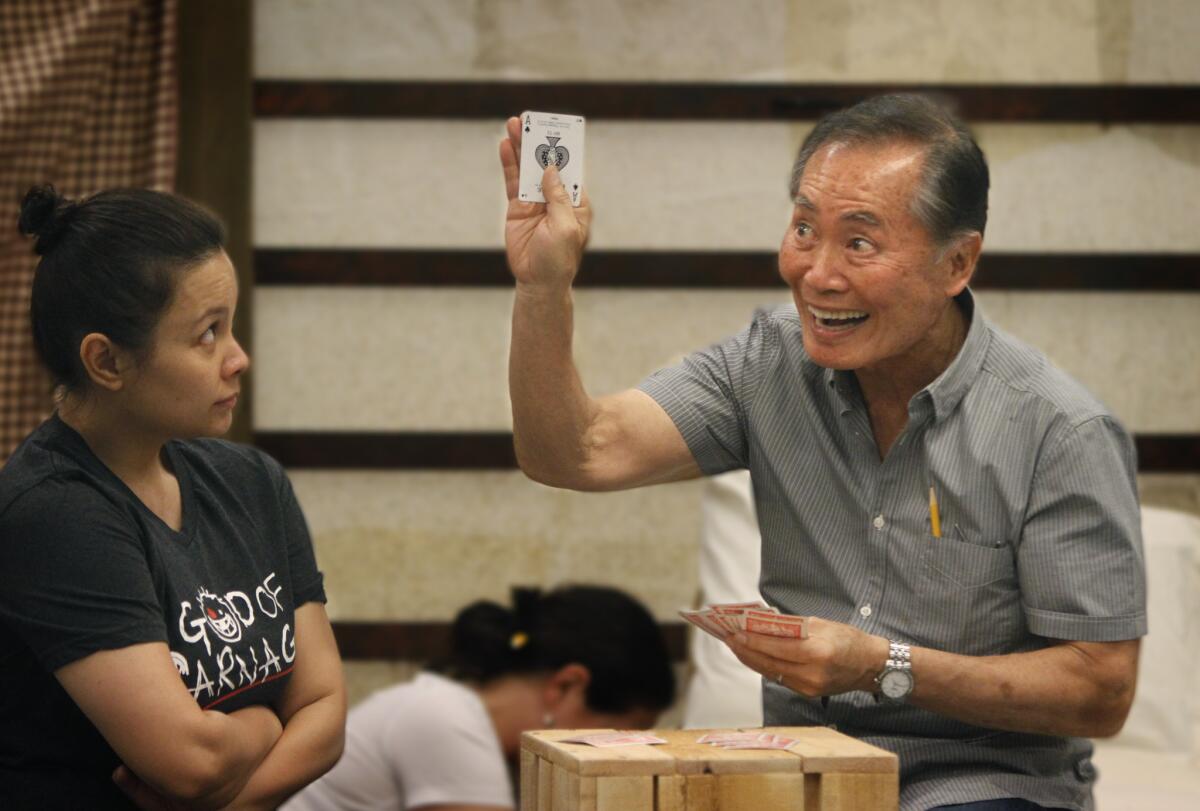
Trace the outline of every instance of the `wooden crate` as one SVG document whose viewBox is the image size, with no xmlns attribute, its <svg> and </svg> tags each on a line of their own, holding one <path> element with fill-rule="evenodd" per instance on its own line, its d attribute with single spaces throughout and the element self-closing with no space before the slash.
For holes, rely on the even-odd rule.
<svg viewBox="0 0 1200 811">
<path fill-rule="evenodd" d="M 551 730 L 523 733 L 521 741 L 521 811 L 875 811 L 898 808 L 898 761 L 895 755 L 824 727 L 769 727 L 765 729 L 798 740 L 790 750 L 726 750 L 695 742 L 703 733 L 723 730 L 656 730 L 652 733 L 669 741 L 666 745 L 640 745 L 606 748 L 558 742 L 562 739 L 597 730 Z"/>
</svg>

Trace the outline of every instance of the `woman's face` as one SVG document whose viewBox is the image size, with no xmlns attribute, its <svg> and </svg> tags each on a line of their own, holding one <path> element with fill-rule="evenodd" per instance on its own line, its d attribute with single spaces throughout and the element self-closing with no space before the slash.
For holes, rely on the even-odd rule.
<svg viewBox="0 0 1200 811">
<path fill-rule="evenodd" d="M 221 251 L 182 275 L 173 300 L 155 328 L 148 355 L 136 364 L 123 395 L 123 404 L 133 421 L 146 432 L 166 437 L 220 436 L 229 429 L 240 389 L 240 375 L 249 367 L 249 358 L 231 334 L 238 295 L 237 278 L 228 256 Z"/>
</svg>

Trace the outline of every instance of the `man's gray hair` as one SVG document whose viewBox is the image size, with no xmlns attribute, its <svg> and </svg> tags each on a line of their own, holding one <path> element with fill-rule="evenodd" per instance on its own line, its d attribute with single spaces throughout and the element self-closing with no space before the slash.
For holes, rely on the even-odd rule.
<svg viewBox="0 0 1200 811">
<path fill-rule="evenodd" d="M 947 109 L 927 97 L 911 94 L 891 94 L 871 98 L 822 118 L 802 144 L 792 169 L 790 188 L 792 200 L 797 199 L 800 184 L 807 162 L 822 147 L 832 144 L 849 145 L 896 142 L 910 142 L 926 147 L 921 182 L 912 202 L 912 212 L 928 231 L 936 245 L 945 246 L 957 237 L 973 232 L 985 233 L 988 204 L 989 174 L 984 155 L 965 124 Z"/>
</svg>

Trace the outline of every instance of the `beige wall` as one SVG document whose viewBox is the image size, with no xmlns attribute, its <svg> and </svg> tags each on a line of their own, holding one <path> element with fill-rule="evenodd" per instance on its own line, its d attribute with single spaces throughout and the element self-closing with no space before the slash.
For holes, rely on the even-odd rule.
<svg viewBox="0 0 1200 811">
<path fill-rule="evenodd" d="M 737 81 L 1200 82 L 1200 8 L 1190 0 L 957 0 L 753 1 L 471 2 L 464 0 L 257 0 L 255 73 L 259 78 L 596 79 Z M 503 596 L 508 584 L 598 580 L 628 587 L 665 619 L 691 599 L 695 586 L 698 485 L 694 483 L 606 496 L 565 493 L 534 485 L 517 473 L 292 472 L 314 532 L 336 619 L 446 619 L 472 598 Z M 261 430 L 504 430 L 510 425 L 505 375 L 510 293 L 493 289 L 333 289 L 270 287 L 255 292 L 255 426 Z M 272 119 L 255 124 L 254 227 L 258 246 L 498 248 L 504 201 L 494 154 L 502 122 L 298 120 Z M 984 125 L 977 130 L 994 172 L 988 247 L 1001 250 L 1200 252 L 1200 126 Z M 774 250 L 787 217 L 786 179 L 792 156 L 808 126 L 771 123 L 661 123 L 594 121 L 588 127 L 587 183 L 597 212 L 593 247 Z M 1042 349 L 1096 392 L 1135 431 L 1200 432 L 1200 295 L 983 292 L 981 305 L 998 324 Z M 591 289 L 578 294 L 577 353 L 588 386 L 597 393 L 626 387 L 659 364 L 739 329 L 756 306 L 784 299 L 783 291 L 674 291 Z M 1200 511 L 1200 476 L 1142 476 L 1146 499 Z M 355 696 L 407 671 L 404 665 L 353 664 Z"/>
<path fill-rule="evenodd" d="M 1200 73 L 1200 21 L 1190 0 L 930 0 L 503 0 L 257 0 L 256 72 L 262 77 L 350 78 L 599 79 L 835 81 L 1076 82 L 1194 82 Z"/>
</svg>

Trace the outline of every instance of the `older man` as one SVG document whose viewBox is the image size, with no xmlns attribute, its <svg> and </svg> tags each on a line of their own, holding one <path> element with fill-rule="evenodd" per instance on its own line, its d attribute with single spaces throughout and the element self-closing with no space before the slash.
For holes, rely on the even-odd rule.
<svg viewBox="0 0 1200 811">
<path fill-rule="evenodd" d="M 785 612 L 810 616 L 810 639 L 788 640 L 741 634 L 728 640 L 737 657 L 764 676 L 764 711 L 768 724 L 829 724 L 900 754 L 903 808 L 916 809 L 971 803 L 981 808 L 1090 808 L 1093 773 L 1087 736 L 1110 736 L 1122 727 L 1135 686 L 1139 639 L 1147 630 L 1132 443 L 1117 421 L 1081 387 L 1035 351 L 989 325 L 967 289 L 980 254 L 987 210 L 988 171 L 982 153 L 962 123 L 930 101 L 909 95 L 870 99 L 821 121 L 802 145 L 792 175 L 793 214 L 779 253 L 780 273 L 792 291 L 794 306 L 758 313 L 746 331 L 644 380 L 639 388 L 595 399 L 587 395 L 572 361 L 572 283 L 586 242 L 591 210 L 572 207 L 552 168 L 544 176 L 548 205 L 524 204 L 516 199 L 520 129 L 513 118 L 500 148 L 509 200 L 505 242 L 516 285 L 510 372 L 517 454 L 527 475 L 551 485 L 584 490 L 619 489 L 750 468 L 763 538 L 761 589 L 765 599 Z"/>
</svg>

